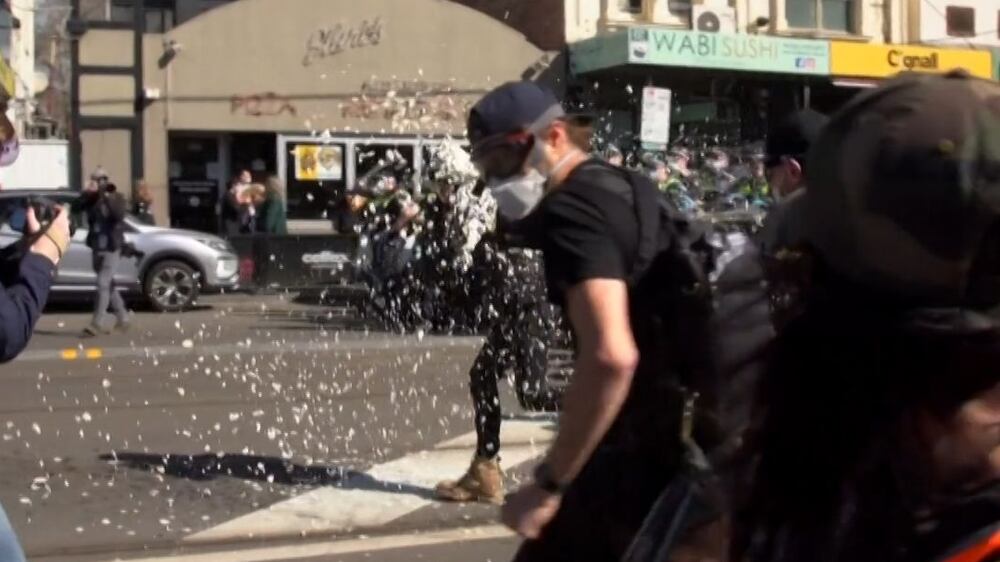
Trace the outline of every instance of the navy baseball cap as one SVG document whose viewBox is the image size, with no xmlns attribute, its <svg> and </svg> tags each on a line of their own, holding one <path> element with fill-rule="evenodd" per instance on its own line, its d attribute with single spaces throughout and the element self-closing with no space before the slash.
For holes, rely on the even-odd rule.
<svg viewBox="0 0 1000 562">
<path fill-rule="evenodd" d="M 594 121 L 590 116 L 579 114 L 568 115 L 554 94 L 548 89 L 529 81 L 507 82 L 487 94 L 471 109 L 467 125 L 467 135 L 472 145 L 474 154 L 511 135 L 529 136 L 542 130 L 553 122 L 561 119 L 581 124 L 586 124 Z"/>
<path fill-rule="evenodd" d="M 765 166 L 773 167 L 781 163 L 781 157 L 789 157 L 794 158 L 804 165 L 809 150 L 829 121 L 828 117 L 809 108 L 792 113 L 776 124 L 774 128 L 768 132 L 765 149 Z"/>
</svg>

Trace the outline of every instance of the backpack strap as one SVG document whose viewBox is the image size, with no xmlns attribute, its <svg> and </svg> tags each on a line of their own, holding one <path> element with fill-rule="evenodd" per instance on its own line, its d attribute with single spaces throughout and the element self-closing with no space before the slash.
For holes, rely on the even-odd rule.
<svg viewBox="0 0 1000 562">
<path fill-rule="evenodd" d="M 581 166 L 612 174 L 621 178 L 631 187 L 634 211 L 637 221 L 639 236 L 636 258 L 630 269 L 628 283 L 630 287 L 635 287 L 649 269 L 660 252 L 664 250 L 664 240 L 672 240 L 675 232 L 675 220 L 684 220 L 680 214 L 655 187 L 650 179 L 638 172 L 604 163 L 596 160 L 589 160 Z M 648 187 L 644 189 L 639 186 Z"/>
</svg>

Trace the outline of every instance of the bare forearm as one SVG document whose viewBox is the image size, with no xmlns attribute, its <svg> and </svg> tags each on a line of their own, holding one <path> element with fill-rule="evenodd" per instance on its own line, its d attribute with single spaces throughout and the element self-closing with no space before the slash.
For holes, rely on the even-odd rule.
<svg viewBox="0 0 1000 562">
<path fill-rule="evenodd" d="M 547 460 L 554 476 L 561 482 L 569 482 L 576 478 L 618 415 L 629 393 L 634 368 L 627 366 L 613 366 L 592 357 L 582 357 L 577 361 L 573 381 L 564 397 L 559 433 L 548 455 Z"/>
</svg>

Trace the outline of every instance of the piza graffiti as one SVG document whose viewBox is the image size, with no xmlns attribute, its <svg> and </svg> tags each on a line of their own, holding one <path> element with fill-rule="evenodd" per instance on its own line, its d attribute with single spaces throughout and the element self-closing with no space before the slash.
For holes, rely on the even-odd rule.
<svg viewBox="0 0 1000 562">
<path fill-rule="evenodd" d="M 251 117 L 268 117 L 286 114 L 297 117 L 298 111 L 291 99 L 273 92 L 244 95 L 236 95 L 231 98 L 231 114 L 241 113 Z"/>
</svg>

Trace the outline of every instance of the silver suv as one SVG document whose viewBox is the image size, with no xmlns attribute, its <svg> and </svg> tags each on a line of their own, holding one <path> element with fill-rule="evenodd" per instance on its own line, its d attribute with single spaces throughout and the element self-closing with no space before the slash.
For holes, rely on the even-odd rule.
<svg viewBox="0 0 1000 562">
<path fill-rule="evenodd" d="M 128 294 L 142 296 L 157 310 L 169 312 L 183 311 L 194 305 L 201 290 L 212 291 L 235 288 L 239 278 L 238 257 L 230 243 L 216 236 L 198 232 L 144 225 L 131 215 L 126 220 L 126 240 L 145 255 L 140 259 L 122 258 L 114 282 Z M 76 228 L 70 247 L 59 266 L 56 280 L 52 288 L 53 297 L 94 292 L 96 283 L 96 275 L 92 267 L 92 251 L 86 246 L 87 224 L 84 216 L 74 216 L 71 221 Z M 70 191 L 5 191 L 0 191 L 0 217 L 16 216 L 18 210 L 23 209 L 29 197 L 41 197 L 64 204 L 72 203 L 80 194 Z M 0 247 L 4 247 L 20 238 L 21 234 L 5 220 L 0 229 Z"/>
</svg>

